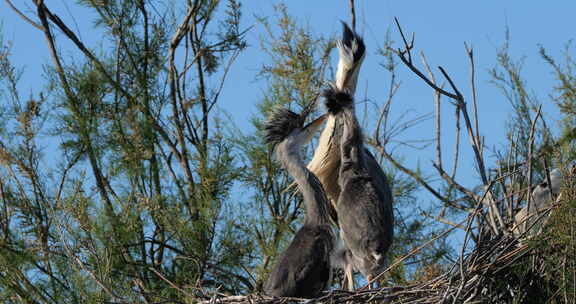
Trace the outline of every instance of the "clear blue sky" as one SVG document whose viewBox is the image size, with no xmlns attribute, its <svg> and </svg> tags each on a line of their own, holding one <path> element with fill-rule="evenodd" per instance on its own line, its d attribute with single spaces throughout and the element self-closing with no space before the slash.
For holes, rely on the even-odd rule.
<svg viewBox="0 0 576 304">
<path fill-rule="evenodd" d="M 416 32 L 415 52 L 424 51 L 431 66 L 444 66 L 465 95 L 469 96 L 469 68 L 463 42 L 473 45 L 476 57 L 481 135 L 485 136 L 487 148 L 499 147 L 504 143 L 505 125 L 512 108 L 494 86 L 490 84 L 487 70 L 495 65 L 497 49 L 503 44 L 506 25 L 510 28 L 511 38 L 510 54 L 517 59 L 525 56 L 524 71 L 528 86 L 544 105 L 549 125 L 555 127 L 558 116 L 549 95 L 554 84 L 551 70 L 538 56 L 538 46 L 542 45 L 555 57 L 559 59 L 566 43 L 575 37 L 576 22 L 573 15 L 576 11 L 576 1 L 434 1 L 397 1 L 385 0 L 375 1 L 357 0 L 357 29 L 364 36 L 368 54 L 361 73 L 358 91 L 361 98 L 366 97 L 381 105 L 387 93 L 389 76 L 378 64 L 383 60 L 374 53 L 382 45 L 386 31 L 391 28 L 393 41 L 399 42 L 400 38 L 393 24 L 393 17 L 398 17 L 406 33 Z M 237 125 L 243 129 L 251 128 L 247 120 L 256 110 L 255 106 L 267 84 L 263 80 L 255 81 L 256 71 L 267 60 L 259 48 L 258 39 L 262 32 L 262 27 L 255 22 L 254 15 L 267 16 L 273 14 L 273 1 L 263 0 L 242 1 L 244 12 L 243 27 L 255 26 L 246 36 L 250 46 L 239 58 L 231 72 L 230 80 L 224 90 L 220 107 L 231 114 Z M 0 4 L 0 20 L 3 25 L 4 38 L 13 42 L 13 62 L 24 70 L 21 88 L 25 92 L 38 93 L 42 82 L 42 65 L 50 62 L 44 38 L 39 31 L 17 17 L 2 0 Z M 300 22 L 307 24 L 314 33 L 339 35 L 340 20 L 349 21 L 348 0 L 325 1 L 286 1 L 289 12 Z M 423 82 L 400 65 L 398 69 L 402 84 L 390 116 L 394 119 L 407 112 L 409 118 L 433 112 L 432 92 Z M 84 11 L 75 9 L 69 0 L 46 0 L 47 4 L 68 24 L 73 24 L 72 15 L 77 23 L 74 27 L 89 47 L 98 48 L 102 46 L 99 33 L 92 29 L 91 16 Z M 434 157 L 430 150 L 421 151 L 403 150 L 405 160 L 410 167 L 419 163 L 424 170 L 432 173 L 431 162 Z M 471 152 L 468 148 L 463 151 L 461 179 L 468 186 L 478 184 L 478 179 L 472 168 L 473 164 Z M 406 131 L 399 140 L 432 139 L 432 120 Z M 453 146 L 451 123 L 453 108 L 445 103 L 444 112 L 447 134 L 443 143 L 448 147 Z M 31 1 L 14 1 L 27 15 L 34 16 Z M 462 143 L 467 148 L 468 139 L 463 132 Z M 67 52 L 67 44 L 61 44 L 62 49 Z"/>
</svg>

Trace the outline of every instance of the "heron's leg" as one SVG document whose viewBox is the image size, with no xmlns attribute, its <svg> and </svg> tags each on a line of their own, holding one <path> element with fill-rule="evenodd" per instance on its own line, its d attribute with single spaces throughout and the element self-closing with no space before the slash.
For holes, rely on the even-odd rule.
<svg viewBox="0 0 576 304">
<path fill-rule="evenodd" d="M 341 288 L 344 290 L 348 290 L 348 282 L 347 267 L 343 268 L 343 275 L 341 283 Z"/>
<path fill-rule="evenodd" d="M 351 263 L 349 263 L 346 265 L 345 276 L 346 274 L 346 279 L 349 291 L 353 291 L 354 289 L 353 269 L 353 268 Z"/>
<path fill-rule="evenodd" d="M 348 282 L 346 269 L 343 269 L 343 274 L 341 282 L 341 288 L 344 290 L 348 290 Z"/>
<path fill-rule="evenodd" d="M 371 282 L 373 278 L 373 276 L 369 275 L 367 275 L 368 289 L 371 290 L 372 288 L 372 282 Z"/>
</svg>

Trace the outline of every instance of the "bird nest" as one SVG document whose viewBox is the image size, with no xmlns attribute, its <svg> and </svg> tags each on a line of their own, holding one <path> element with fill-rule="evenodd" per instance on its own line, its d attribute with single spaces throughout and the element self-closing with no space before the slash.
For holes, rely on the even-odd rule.
<svg viewBox="0 0 576 304">
<path fill-rule="evenodd" d="M 214 297 L 204 303 L 240 304 L 255 303 L 269 304 L 290 303 L 363 303 L 371 302 L 402 303 L 484 303 L 507 302 L 511 299 L 518 297 L 517 288 L 510 285 L 521 280 L 515 268 L 536 255 L 534 248 L 527 243 L 520 244 L 519 236 L 509 234 L 482 240 L 472 252 L 462 257 L 445 273 L 425 281 L 406 286 L 387 287 L 369 290 L 361 290 L 352 292 L 340 290 L 326 292 L 318 298 L 312 299 L 276 298 L 255 294 L 243 296 Z"/>
<path fill-rule="evenodd" d="M 204 297 L 202 303 L 211 304 L 237 304 L 260 303 L 264 304 L 297 303 L 389 303 L 523 303 L 527 302 L 536 303 L 545 302 L 551 298 L 555 298 L 557 302 L 571 302 L 567 297 L 576 297 L 576 237 L 573 220 L 576 216 L 576 187 L 571 187 L 569 193 L 562 193 L 555 201 L 544 208 L 507 220 L 508 224 L 501 230 L 495 231 L 491 229 L 485 219 L 488 213 L 482 203 L 467 217 L 468 224 L 462 250 L 458 259 L 450 268 L 438 275 L 432 276 L 409 285 L 378 288 L 370 290 L 364 288 L 354 291 L 334 290 L 325 292 L 315 299 L 277 298 L 256 294 L 241 296 L 220 296 Z M 395 261 L 384 273 L 391 269 L 452 230 L 449 229 Z M 473 246 L 466 246 L 472 222 L 479 222 L 481 229 Z"/>
<path fill-rule="evenodd" d="M 575 303 L 576 295 L 576 233 L 574 229 L 576 214 L 576 186 L 570 185 L 570 191 L 562 193 L 553 201 L 549 201 L 546 206 L 533 209 L 526 213 L 526 207 L 511 214 L 510 218 L 504 218 L 505 226 L 491 227 L 488 222 L 490 204 L 495 204 L 494 200 L 479 199 L 478 207 L 471 212 L 465 221 L 437 236 L 398 259 L 385 272 L 387 272 L 436 240 L 446 235 L 456 227 L 468 222 L 462 252 L 457 261 L 448 269 L 442 273 L 404 286 L 384 287 L 369 290 L 364 287 L 356 291 L 334 290 L 324 292 L 318 297 L 313 299 L 281 298 L 255 294 L 240 296 L 214 296 L 210 298 L 205 297 L 202 303 L 209 304 L 232 304 L 331 303 L 401 303 L 405 304 L 444 303 L 544 303 L 551 299 L 556 299 L 554 303 Z M 561 290 L 564 286 L 559 286 L 551 277 L 558 276 L 558 268 L 574 277 L 570 283 L 574 288 Z M 470 225 L 475 221 L 481 227 L 474 246 L 467 251 L 466 242 L 469 237 Z M 551 256 L 561 256 L 560 268 L 555 261 L 551 261 Z M 569 241 L 558 241 L 562 237 Z M 568 255 L 564 249 L 568 249 Z"/>
</svg>

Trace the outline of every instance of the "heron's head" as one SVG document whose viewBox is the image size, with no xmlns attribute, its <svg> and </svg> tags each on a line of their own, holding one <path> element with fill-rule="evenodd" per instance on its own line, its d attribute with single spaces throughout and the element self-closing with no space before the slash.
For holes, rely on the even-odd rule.
<svg viewBox="0 0 576 304">
<path fill-rule="evenodd" d="M 325 115 L 321 116 L 307 125 L 303 126 L 307 115 L 299 115 L 285 108 L 281 108 L 274 110 L 264 126 L 264 136 L 265 142 L 275 146 L 283 142 L 285 142 L 300 146 L 306 143 L 311 139 L 322 124 L 325 119 Z"/>
<path fill-rule="evenodd" d="M 342 22 L 343 28 L 343 33 L 342 40 L 338 43 L 340 43 L 339 48 L 344 48 L 349 50 L 352 54 L 353 63 L 357 63 L 364 59 L 365 53 L 365 45 L 362 38 L 357 34 L 344 22 Z"/>
<path fill-rule="evenodd" d="M 332 86 L 324 91 L 323 96 L 325 99 L 325 104 L 329 113 L 335 115 L 341 112 L 344 108 L 352 106 L 353 102 L 353 98 L 348 92 L 347 90 L 339 90 Z"/>
<path fill-rule="evenodd" d="M 343 32 L 342 39 L 337 41 L 337 45 L 339 54 L 339 59 L 335 83 L 338 88 L 343 89 L 348 89 L 352 95 L 355 92 L 358 79 L 358 74 L 366 53 L 366 49 L 363 41 L 361 37 L 348 27 L 346 23 L 342 22 L 343 26 Z"/>
</svg>

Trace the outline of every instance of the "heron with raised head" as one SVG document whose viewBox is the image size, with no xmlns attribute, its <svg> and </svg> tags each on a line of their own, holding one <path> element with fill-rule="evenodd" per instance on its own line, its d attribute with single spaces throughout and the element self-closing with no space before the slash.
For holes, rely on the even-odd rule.
<svg viewBox="0 0 576 304">
<path fill-rule="evenodd" d="M 332 219 L 343 231 L 347 228 L 340 225 L 339 217 L 343 214 L 350 215 L 345 208 L 353 208 L 357 210 L 363 206 L 339 206 L 341 191 L 340 175 L 341 167 L 341 152 L 343 132 L 343 119 L 338 115 L 328 115 L 325 127 L 320 136 L 318 144 L 312 159 L 307 167 L 317 176 L 325 190 L 330 202 Z M 348 27 L 346 23 L 343 23 L 343 34 L 342 39 L 338 41 L 339 59 L 335 82 L 333 86 L 333 91 L 346 92 L 351 99 L 356 89 L 360 68 L 365 57 L 365 46 L 362 38 Z M 367 148 L 360 144 L 359 151 L 362 162 L 357 165 L 363 166 L 363 171 L 370 179 L 371 186 L 379 190 L 380 196 L 378 202 L 374 202 L 378 207 L 378 212 L 381 216 L 379 231 L 385 234 L 384 240 L 387 248 L 391 245 L 394 233 L 393 228 L 393 210 L 391 189 L 385 174 L 377 161 Z M 344 262 L 351 260 L 351 253 L 344 250 L 338 250 L 335 261 L 340 261 L 337 266 L 345 269 L 345 276 L 349 290 L 353 290 L 352 270 L 353 264 Z M 354 110 L 353 102 L 348 106 L 353 114 Z"/>
<path fill-rule="evenodd" d="M 336 243 L 328 212 L 328 201 L 323 188 L 316 176 L 307 169 L 300 156 L 300 151 L 303 144 L 307 143 L 324 121 L 325 116 L 320 117 L 308 125 L 303 127 L 305 115 L 299 115 L 286 109 L 278 109 L 272 113 L 271 117 L 266 123 L 264 129 L 266 142 L 273 144 L 277 159 L 294 179 L 303 197 L 305 208 L 305 213 L 303 225 L 297 232 L 287 249 L 280 255 L 264 287 L 264 291 L 267 295 L 285 297 L 311 298 L 316 296 L 331 283 L 332 270 L 330 258 Z"/>
<path fill-rule="evenodd" d="M 362 131 L 355 115 L 353 97 L 346 91 L 331 87 L 324 92 L 325 102 L 329 114 L 342 122 L 343 128 L 339 146 L 340 158 L 340 165 L 338 173 L 338 183 L 341 190 L 336 205 L 340 235 L 345 246 L 339 256 L 344 267 L 349 289 L 353 289 L 352 270 L 358 270 L 363 274 L 371 286 L 372 279 L 383 271 L 387 264 L 386 255 L 393 241 L 393 227 L 392 198 L 386 179 L 378 179 L 379 175 L 374 176 L 374 165 L 381 171 L 380 166 L 371 162 L 375 161 L 364 147 Z"/>
<path fill-rule="evenodd" d="M 338 173 L 340 165 L 339 141 L 342 131 L 342 124 L 335 116 L 329 115 L 326 120 L 326 124 L 321 134 L 313 156 L 307 167 L 318 177 L 324 188 L 331 203 L 330 209 L 330 213 L 334 222 L 337 223 L 337 215 L 334 211 L 336 202 L 340 193 L 340 188 L 338 182 Z M 343 22 L 343 34 L 342 39 L 337 41 L 337 45 L 339 53 L 339 59 L 336 76 L 335 87 L 340 90 L 346 90 L 353 96 L 356 89 L 359 71 L 365 56 L 365 46 L 362 39 L 349 28 L 347 24 Z M 373 175 L 378 177 L 383 183 L 382 187 L 387 187 L 386 179 L 375 159 L 370 155 L 369 167 L 374 169 Z M 367 149 L 365 153 L 370 154 Z"/>
</svg>

